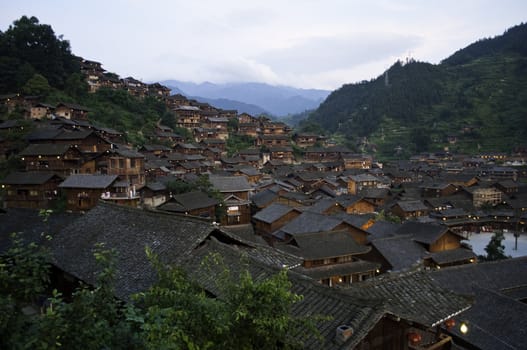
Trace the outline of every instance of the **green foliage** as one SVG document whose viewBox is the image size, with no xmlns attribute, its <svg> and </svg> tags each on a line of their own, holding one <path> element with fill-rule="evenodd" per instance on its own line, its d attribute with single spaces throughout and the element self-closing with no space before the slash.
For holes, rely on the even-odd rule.
<svg viewBox="0 0 527 350">
<path fill-rule="evenodd" d="M 115 299 L 113 286 L 116 272 L 116 252 L 99 243 L 92 251 L 100 269 L 94 287 L 81 285 L 68 300 L 55 290 L 45 304 L 39 308 L 35 301 L 48 288 L 49 256 L 46 251 L 34 244 L 25 244 L 14 234 L 12 247 L 0 261 L 0 347 L 8 349 L 72 349 L 80 346 L 84 349 L 293 349 L 301 346 L 293 336 L 306 326 L 316 334 L 311 318 L 295 318 L 291 316 L 291 307 L 302 298 L 291 292 L 291 285 L 285 270 L 273 276 L 255 279 L 249 273 L 245 264 L 235 273 L 231 272 L 216 254 L 203 261 L 201 272 L 216 276 L 217 284 L 215 289 L 219 298 L 212 298 L 179 268 L 165 264 L 147 247 L 146 254 L 157 275 L 157 282 L 144 292 L 132 296 L 133 303 L 125 304 Z M 44 211 L 42 215 L 46 218 L 52 213 Z"/>
<path fill-rule="evenodd" d="M 510 151 L 514 145 L 523 143 L 527 136 L 527 125 L 524 118 L 527 113 L 527 25 L 523 24 L 507 31 L 503 36 L 483 40 L 459 51 L 438 65 L 412 61 L 396 63 L 382 75 L 373 80 L 346 85 L 335 91 L 302 124 L 306 130 L 315 123 L 331 133 L 342 133 L 351 141 L 363 136 L 377 146 L 378 156 L 383 159 L 410 155 L 414 152 L 435 150 L 447 147 L 454 151 L 471 153 L 489 151 Z M 449 144 L 446 137 L 450 135 L 457 135 L 457 144 Z M 397 155 L 394 150 L 400 146 L 404 150 Z M 472 131 L 465 131 L 464 127 L 470 127 Z"/>
<path fill-rule="evenodd" d="M 17 20 L 4 32 L 0 32 L 0 93 L 18 92 L 30 77 L 38 73 L 45 77 L 52 87 L 63 88 L 65 81 L 69 75 L 79 71 L 79 64 L 71 52 L 69 42 L 56 36 L 50 25 L 40 24 L 37 18 L 24 16 Z"/>
<path fill-rule="evenodd" d="M 374 219 L 376 221 L 384 221 L 396 223 L 401 223 L 401 218 L 397 216 L 390 213 L 387 214 L 384 210 L 381 210 L 381 211 L 377 213 Z"/>
<path fill-rule="evenodd" d="M 253 137 L 246 135 L 240 135 L 231 133 L 228 138 L 226 143 L 226 147 L 228 156 L 232 156 L 242 150 L 253 147 L 255 144 L 255 140 Z"/>
<path fill-rule="evenodd" d="M 22 88 L 22 92 L 26 95 L 37 96 L 41 96 L 45 97 L 50 93 L 51 89 L 48 82 L 46 78 L 40 74 L 36 74 L 31 77 Z"/>
<path fill-rule="evenodd" d="M 506 259 L 509 257 L 505 253 L 505 247 L 502 242 L 505 238 L 503 232 L 497 230 L 492 236 L 489 242 L 485 248 L 486 256 L 479 256 L 480 260 L 488 261 L 492 261 Z"/>
</svg>

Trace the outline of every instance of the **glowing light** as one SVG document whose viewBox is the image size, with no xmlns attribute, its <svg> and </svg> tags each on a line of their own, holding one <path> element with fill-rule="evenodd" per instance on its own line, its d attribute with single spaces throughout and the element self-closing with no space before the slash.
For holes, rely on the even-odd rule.
<svg viewBox="0 0 527 350">
<path fill-rule="evenodd" d="M 460 326 L 460 331 L 463 335 L 464 334 L 468 333 L 468 326 L 466 322 L 462 322 Z"/>
</svg>

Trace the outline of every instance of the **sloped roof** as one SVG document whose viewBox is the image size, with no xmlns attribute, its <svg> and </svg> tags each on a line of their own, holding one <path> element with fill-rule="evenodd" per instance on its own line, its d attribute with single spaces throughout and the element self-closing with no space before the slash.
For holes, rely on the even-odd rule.
<svg viewBox="0 0 527 350">
<path fill-rule="evenodd" d="M 435 326 L 471 307 L 472 303 L 472 298 L 456 294 L 443 288 L 434 282 L 429 273 L 421 271 L 396 274 L 386 274 L 350 286 L 345 292 L 354 297 L 366 299 L 380 299 L 385 301 L 385 307 L 387 311 L 404 319 L 431 327 Z"/>
<path fill-rule="evenodd" d="M 281 228 L 281 231 L 294 236 L 300 234 L 312 233 L 316 232 L 331 231 L 343 222 L 342 220 L 331 216 L 323 215 L 318 213 L 312 212 L 304 212 L 299 216 L 292 220 Z"/>
<path fill-rule="evenodd" d="M 422 263 L 422 258 L 428 254 L 425 248 L 413 240 L 411 235 L 398 235 L 398 236 L 379 239 L 375 239 L 371 241 L 372 246 L 382 255 L 391 266 L 391 271 L 399 271 L 408 269 Z"/>
<path fill-rule="evenodd" d="M 380 264 L 363 260 L 357 260 L 357 261 L 328 265 L 306 268 L 300 267 L 294 270 L 316 280 L 326 279 L 331 277 L 348 275 L 360 273 L 370 273 L 377 270 L 380 266 Z"/>
<path fill-rule="evenodd" d="M 293 207 L 286 205 L 278 203 L 274 203 L 256 213 L 253 217 L 255 219 L 267 223 L 271 223 L 277 220 L 286 215 L 292 211 L 300 212 L 299 210 Z"/>
<path fill-rule="evenodd" d="M 222 176 L 210 175 L 209 180 L 215 189 L 219 190 L 221 192 L 237 192 L 248 191 L 252 189 L 251 185 L 250 185 L 245 176 Z"/>
<path fill-rule="evenodd" d="M 275 192 L 269 189 L 266 189 L 262 191 L 255 194 L 251 197 L 252 202 L 258 207 L 263 207 L 268 204 L 275 200 L 278 196 L 279 195 Z"/>
<path fill-rule="evenodd" d="M 98 135 L 92 130 L 89 129 L 85 130 L 67 131 L 65 130 L 55 137 L 56 140 L 77 140 L 84 139 L 93 134 Z"/>
<path fill-rule="evenodd" d="M 366 253 L 372 249 L 367 246 L 358 244 L 348 232 L 344 230 L 325 232 L 318 232 L 300 235 L 295 236 L 292 242 L 288 244 L 275 245 L 279 249 L 284 250 L 294 255 L 299 256 L 307 260 L 314 260 L 337 257 L 351 255 L 357 255 Z"/>
<path fill-rule="evenodd" d="M 472 264 L 468 264 L 437 270 L 431 273 L 431 277 L 439 284 L 454 291 L 453 292 L 473 295 L 475 302 L 473 307 L 459 315 L 456 319 L 458 324 L 462 321 L 467 321 L 469 325 L 469 332 L 465 334 L 460 334 L 457 326 L 451 330 L 452 334 L 482 349 L 523 349 L 525 345 L 525 339 L 527 335 L 527 305 L 519 300 L 527 299 L 527 257 L 518 258 Z"/>
<path fill-rule="evenodd" d="M 414 240 L 421 243 L 427 244 L 431 244 L 435 242 L 450 229 L 447 226 L 435 224 L 427 223 L 423 223 L 412 221 L 406 221 L 401 225 L 397 231 L 397 234 L 411 235 Z"/>
<path fill-rule="evenodd" d="M 16 185 L 40 185 L 45 183 L 54 177 L 62 178 L 56 174 L 52 172 L 47 172 L 33 171 L 31 172 L 14 172 L 9 174 L 1 181 L 3 184 Z"/>
<path fill-rule="evenodd" d="M 34 156 L 38 155 L 47 156 L 53 156 L 62 155 L 66 153 L 72 146 L 68 144 L 29 144 L 24 150 L 19 153 L 20 156 Z"/>
<path fill-rule="evenodd" d="M 180 216 L 165 214 L 109 204 L 100 202 L 96 207 L 62 230 L 50 243 L 54 263 L 63 270 L 90 284 L 95 282 L 96 274 L 99 269 L 93 255 L 94 244 L 103 243 L 107 249 L 117 249 L 115 291 L 119 298 L 126 299 L 133 293 L 145 290 L 155 281 L 155 272 L 148 262 L 145 252 L 145 246 L 149 247 L 160 257 L 161 261 L 176 263 L 204 240 L 214 229 L 211 225 L 205 222 Z"/>
<path fill-rule="evenodd" d="M 195 191 L 191 192 L 174 195 L 170 201 L 173 201 L 181 205 L 183 211 L 187 211 L 196 209 L 205 208 L 219 204 L 218 200 L 214 199 L 210 197 L 205 193 L 199 191 Z"/>
<path fill-rule="evenodd" d="M 351 349 L 358 345 L 361 341 L 385 314 L 383 309 L 377 305 L 381 302 L 373 303 L 359 301 L 337 290 L 325 287 L 304 276 L 293 271 L 289 271 L 288 276 L 292 283 L 291 291 L 303 297 L 301 301 L 294 304 L 291 311 L 294 316 L 299 317 L 313 315 L 327 316 L 326 320 L 317 321 L 316 328 L 321 332 L 322 340 L 316 339 L 311 332 L 303 332 L 297 335 L 302 339 L 304 349 L 325 349 L 329 350 L 346 349 Z M 252 255 L 252 251 L 260 251 L 249 247 L 227 245 L 211 237 L 199 250 L 194 250 L 189 261 L 184 264 L 189 274 L 196 277 L 199 284 L 203 286 L 214 295 L 219 295 L 221 292 L 216 283 L 216 274 L 212 273 L 201 264 L 204 258 L 212 254 L 219 254 L 233 275 L 238 274 L 243 267 L 247 268 L 255 280 L 261 280 L 277 273 L 279 267 L 272 267 L 262 263 L 258 256 Z M 334 341 L 336 328 L 345 323 L 353 328 L 353 334 L 346 343 L 341 345 Z"/>
<path fill-rule="evenodd" d="M 408 212 L 426 210 L 428 210 L 428 207 L 420 200 L 403 200 L 397 202 L 396 205 L 398 205 L 403 211 Z"/>
<path fill-rule="evenodd" d="M 117 180 L 118 176 L 116 175 L 103 175 L 81 174 L 75 174 L 69 176 L 66 180 L 59 185 L 59 187 L 64 188 L 84 188 L 103 189 L 108 188 L 111 184 Z"/>
<path fill-rule="evenodd" d="M 471 250 L 463 248 L 459 248 L 457 249 L 453 249 L 436 252 L 429 255 L 429 256 L 435 263 L 440 264 L 446 264 L 463 261 L 471 259 L 476 258 L 476 254 Z"/>
<path fill-rule="evenodd" d="M 396 232 L 401 225 L 399 224 L 387 221 L 377 221 L 366 230 L 371 234 L 371 239 L 385 238 L 395 236 Z"/>
</svg>

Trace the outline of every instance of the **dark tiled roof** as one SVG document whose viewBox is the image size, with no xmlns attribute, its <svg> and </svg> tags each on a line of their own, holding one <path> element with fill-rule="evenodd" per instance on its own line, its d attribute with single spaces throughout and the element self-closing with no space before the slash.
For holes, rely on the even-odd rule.
<svg viewBox="0 0 527 350">
<path fill-rule="evenodd" d="M 18 155 L 23 156 L 34 156 L 38 155 L 47 156 L 53 156 L 62 155 L 66 153 L 72 146 L 67 144 L 31 144 L 27 147 Z"/>
<path fill-rule="evenodd" d="M 269 189 L 267 189 L 252 195 L 251 199 L 256 206 L 261 208 L 267 205 L 272 202 L 278 197 L 277 193 Z"/>
<path fill-rule="evenodd" d="M 421 264 L 423 258 L 427 253 L 426 249 L 414 241 L 410 235 L 398 235 L 398 236 L 372 240 L 371 243 L 374 248 L 382 255 L 391 266 L 391 271 L 399 271 L 411 268 Z"/>
<path fill-rule="evenodd" d="M 32 141 L 45 140 L 49 140 L 53 139 L 59 134 L 63 131 L 58 127 L 53 128 L 49 127 L 44 127 L 46 128 L 38 128 L 32 131 L 26 136 L 27 140 Z"/>
<path fill-rule="evenodd" d="M 362 254 L 367 253 L 371 248 L 363 245 L 359 245 L 348 232 L 344 230 L 339 231 L 325 232 L 320 232 L 309 234 L 297 235 L 290 244 L 277 245 L 277 248 L 284 250 L 294 255 L 299 256 L 307 260 L 316 260 L 320 259 Z"/>
<path fill-rule="evenodd" d="M 361 260 L 350 262 L 345 263 L 307 268 L 300 267 L 294 270 L 297 272 L 305 275 L 316 280 L 320 280 L 330 278 L 330 277 L 348 275 L 359 273 L 368 273 L 377 270 L 380 266 L 380 264 L 372 262 Z"/>
<path fill-rule="evenodd" d="M 411 235 L 414 240 L 421 243 L 430 244 L 434 243 L 436 241 L 444 234 L 448 231 L 448 227 L 441 225 L 427 223 L 423 223 L 408 221 L 401 225 L 397 231 L 397 234 Z"/>
<path fill-rule="evenodd" d="M 377 221 L 366 230 L 371 234 L 371 240 L 376 239 L 390 237 L 395 235 L 397 230 L 402 225 L 387 221 Z"/>
<path fill-rule="evenodd" d="M 428 207 L 420 200 L 405 200 L 401 201 L 398 201 L 397 204 L 403 210 L 406 212 L 428 210 Z"/>
<path fill-rule="evenodd" d="M 317 232 L 330 231 L 334 229 L 343 222 L 342 220 L 337 218 L 312 212 L 304 212 L 299 216 L 294 219 L 282 227 L 281 231 L 294 236 L 294 235 Z"/>
<path fill-rule="evenodd" d="M 54 262 L 58 267 L 91 284 L 95 282 L 96 274 L 99 269 L 93 256 L 93 250 L 96 243 L 103 243 L 107 249 L 116 249 L 117 253 L 115 289 L 117 297 L 127 299 L 130 294 L 145 290 L 155 281 L 155 272 L 148 262 L 145 253 L 145 246 L 149 247 L 160 257 L 161 261 L 176 263 L 206 238 L 214 229 L 211 224 L 179 216 L 152 212 L 104 203 L 100 203 L 76 221 L 62 230 L 51 242 L 51 246 Z"/>
<path fill-rule="evenodd" d="M 434 271 L 431 276 L 437 283 L 458 293 L 474 295 L 475 301 L 474 306 L 456 318 L 457 323 L 468 320 L 469 326 L 469 333 L 461 335 L 457 327 L 452 330 L 453 334 L 481 349 L 525 349 L 525 339 L 527 335 L 527 306 L 519 300 L 527 299 L 527 257 L 523 257 L 490 262 L 461 265 Z"/>
<path fill-rule="evenodd" d="M 292 211 L 297 211 L 299 210 L 290 206 L 278 203 L 274 203 L 256 213 L 253 217 L 255 219 L 267 223 L 271 223 L 279 219 L 287 214 Z"/>
<path fill-rule="evenodd" d="M 218 200 L 211 198 L 205 193 L 197 191 L 199 192 L 191 192 L 180 194 L 174 195 L 171 200 L 176 202 L 181 205 L 185 212 L 186 211 L 197 209 L 204 208 L 216 205 L 219 203 Z"/>
<path fill-rule="evenodd" d="M 65 213 L 53 212 L 45 223 L 39 215 L 39 210 L 22 208 L 7 208 L 4 212 L 0 211 L 0 254 L 6 251 L 11 245 L 10 234 L 15 232 L 19 233 L 26 243 L 33 242 L 41 244 L 47 241 L 45 236 L 49 235 L 52 237 L 56 236 L 61 229 L 69 224 L 80 216 L 76 213 Z"/>
<path fill-rule="evenodd" d="M 3 184 L 16 185 L 40 185 L 45 183 L 51 179 L 56 176 L 56 177 L 60 178 L 58 175 L 52 172 L 39 172 L 35 171 L 33 172 L 17 172 L 11 173 L 5 177 L 5 178 L 2 182 Z"/>
<path fill-rule="evenodd" d="M 387 311 L 404 319 L 431 327 L 437 325 L 469 308 L 472 304 L 472 298 L 458 295 L 441 287 L 433 281 L 429 273 L 419 271 L 396 274 L 390 274 L 378 276 L 374 279 L 367 280 L 361 283 L 353 284 L 345 291 L 354 297 L 366 299 L 383 299 Z"/>
<path fill-rule="evenodd" d="M 292 312 L 294 316 L 299 317 L 311 315 L 327 316 L 327 320 L 317 321 L 316 328 L 321 332 L 322 340 L 318 340 L 309 332 L 298 334 L 302 341 L 304 349 L 323 349 L 327 350 L 350 349 L 356 347 L 359 343 L 379 321 L 384 315 L 384 310 L 373 303 L 369 302 L 364 303 L 348 296 L 336 290 L 325 287 L 291 270 L 288 275 L 292 283 L 292 292 L 303 296 L 301 301 L 293 305 Z M 205 269 L 201 263 L 203 259 L 211 254 L 219 254 L 233 275 L 239 272 L 241 267 L 245 266 L 257 281 L 277 273 L 278 269 L 262 264 L 257 256 L 252 255 L 250 247 L 235 246 L 222 243 L 214 239 L 210 239 L 199 249 L 194 251 L 190 259 L 185 265 L 190 276 L 196 276 L 198 283 L 217 296 L 221 292 L 217 286 L 215 274 Z M 350 339 L 344 345 L 339 345 L 334 341 L 336 328 L 342 324 L 346 324 L 352 327 L 354 331 Z"/>
<path fill-rule="evenodd" d="M 75 174 L 69 176 L 66 180 L 59 185 L 59 187 L 64 188 L 83 188 L 104 189 L 109 187 L 112 183 L 116 181 L 118 177 L 117 175 L 103 175 L 81 174 Z"/>
<path fill-rule="evenodd" d="M 457 248 L 459 249 L 454 249 L 448 250 L 432 253 L 429 256 L 432 260 L 438 264 L 447 264 L 457 262 L 465 261 L 471 259 L 476 258 L 476 254 L 471 250 L 462 248 Z"/>
<path fill-rule="evenodd" d="M 231 192 L 248 191 L 252 189 L 251 185 L 248 182 L 246 177 L 242 176 L 218 176 L 210 175 L 209 179 L 214 188 L 222 192 Z"/>
<path fill-rule="evenodd" d="M 89 130 L 69 131 L 64 131 L 55 137 L 56 140 L 81 140 L 86 138 L 93 133 L 95 131 L 87 129 Z"/>
</svg>

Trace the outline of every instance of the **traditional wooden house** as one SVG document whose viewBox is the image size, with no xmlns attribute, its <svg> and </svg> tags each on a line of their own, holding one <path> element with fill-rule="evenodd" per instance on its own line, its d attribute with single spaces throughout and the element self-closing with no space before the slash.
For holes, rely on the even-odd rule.
<svg viewBox="0 0 527 350">
<path fill-rule="evenodd" d="M 342 218 L 335 216 L 321 214 L 307 210 L 299 216 L 290 221 L 278 230 L 273 233 L 273 236 L 280 241 L 287 242 L 297 235 L 300 235 L 308 233 L 337 231 L 342 230 L 346 230 L 351 237 L 359 244 L 367 244 L 369 233 L 349 223 Z"/>
<path fill-rule="evenodd" d="M 80 105 L 68 103 L 60 103 L 55 107 L 54 114 L 67 119 L 86 120 L 88 119 L 88 115 L 89 109 L 86 107 Z"/>
<path fill-rule="evenodd" d="M 269 147 L 268 151 L 270 160 L 276 160 L 281 161 L 286 164 L 292 164 L 294 161 L 294 155 L 292 147 L 287 146 L 283 147 L 277 146 L 272 146 L 274 147 Z"/>
<path fill-rule="evenodd" d="M 422 193 L 422 197 L 442 197 L 449 196 L 455 194 L 458 190 L 457 186 L 449 183 L 432 183 L 430 184 L 426 184 L 421 186 Z"/>
<path fill-rule="evenodd" d="M 498 182 L 497 182 L 492 186 L 494 187 L 502 192 L 507 195 L 510 196 L 514 195 L 519 192 L 519 187 L 517 182 L 510 180 L 506 180 Z"/>
<path fill-rule="evenodd" d="M 66 195 L 66 209 L 73 211 L 85 211 L 94 207 L 101 198 L 108 199 L 112 197 L 115 193 L 113 186 L 118 180 L 118 175 L 102 175 L 80 174 L 71 175 L 63 182 L 59 186 L 60 190 Z"/>
<path fill-rule="evenodd" d="M 203 149 L 201 146 L 187 143 L 177 143 L 173 148 L 174 152 L 183 154 L 188 155 L 200 155 Z"/>
<path fill-rule="evenodd" d="M 203 149 L 210 148 L 216 148 L 222 151 L 222 152 L 226 152 L 226 143 L 225 139 L 205 139 L 201 140 L 200 145 L 201 145 Z"/>
<path fill-rule="evenodd" d="M 85 158 L 82 152 L 76 147 L 66 144 L 31 144 L 20 153 L 19 154 L 20 158 L 25 165 L 26 171 L 38 171 L 55 172 L 64 176 L 74 173 L 81 173 Z"/>
<path fill-rule="evenodd" d="M 150 208 L 154 208 L 159 206 L 167 201 L 168 195 L 168 191 L 167 187 L 164 183 L 160 182 L 147 182 L 144 187 L 140 190 L 141 202 L 145 207 Z"/>
<path fill-rule="evenodd" d="M 188 105 L 188 99 L 183 95 L 179 94 L 175 94 L 165 98 L 165 103 L 170 110 L 175 110 L 178 106 Z"/>
<path fill-rule="evenodd" d="M 205 118 L 202 122 L 202 127 L 207 128 L 209 128 L 215 130 L 218 134 L 218 138 L 225 140 L 228 136 L 228 129 L 227 127 L 229 119 L 224 117 L 216 117 L 210 116 Z"/>
<path fill-rule="evenodd" d="M 159 144 L 146 144 L 141 147 L 138 151 L 146 156 L 151 155 L 160 158 L 172 152 L 171 148 L 167 146 Z"/>
<path fill-rule="evenodd" d="M 288 135 L 291 130 L 291 128 L 286 124 L 282 122 L 262 122 L 261 125 L 261 133 L 264 135 Z M 288 138 L 289 140 L 289 135 Z"/>
<path fill-rule="evenodd" d="M 156 82 L 157 83 L 147 84 L 147 90 L 149 95 L 161 99 L 168 98 L 166 97 L 170 96 L 171 89 L 161 84 Z"/>
<path fill-rule="evenodd" d="M 288 222 L 300 215 L 301 211 L 297 208 L 281 204 L 275 203 L 276 204 L 271 204 L 258 212 L 252 217 L 255 233 L 264 236 L 267 240 L 272 241 L 272 233 L 278 230 Z"/>
<path fill-rule="evenodd" d="M 145 172 L 145 155 L 134 150 L 124 149 L 112 149 L 106 153 L 106 157 L 108 160 L 107 174 L 112 175 L 117 175 L 121 181 L 123 181 L 138 188 L 142 187 L 146 183 Z"/>
<path fill-rule="evenodd" d="M 373 213 L 376 208 L 375 204 L 366 199 L 359 196 L 350 195 L 346 195 L 338 196 L 337 200 L 344 209 L 346 213 L 351 214 L 362 214 Z"/>
<path fill-rule="evenodd" d="M 257 138 L 260 132 L 260 127 L 259 123 L 253 122 L 249 123 L 239 123 L 237 133 L 240 135 L 244 135 L 249 136 L 255 138 Z"/>
<path fill-rule="evenodd" d="M 174 195 L 167 201 L 156 208 L 159 210 L 167 211 L 184 215 L 193 216 L 211 220 L 215 220 L 216 216 L 216 207 L 220 202 L 215 199 L 210 197 L 205 193 L 198 191 L 191 192 Z"/>
<path fill-rule="evenodd" d="M 394 204 L 390 209 L 393 214 L 400 217 L 402 219 L 406 219 L 419 217 L 428 215 L 429 209 L 421 200 L 408 200 L 404 201 L 399 201 Z"/>
<path fill-rule="evenodd" d="M 49 104 L 43 103 L 38 103 L 30 107 L 30 118 L 32 119 L 36 119 L 41 120 L 39 119 L 47 118 L 51 116 L 55 109 L 55 106 Z"/>
<path fill-rule="evenodd" d="M 348 185 L 348 193 L 355 195 L 360 191 L 365 188 L 377 188 L 379 182 L 378 178 L 374 176 L 369 174 L 363 173 L 364 174 L 353 175 L 349 176 Z"/>
<path fill-rule="evenodd" d="M 276 274 L 277 269 L 300 270 L 302 260 L 291 255 L 244 241 L 205 222 L 180 216 L 101 204 L 79 218 L 75 225 L 69 225 L 58 234 L 50 244 L 56 265 L 60 271 L 93 285 L 99 268 L 93 258 L 93 241 L 104 242 L 107 248 L 117 250 L 115 296 L 125 301 L 131 295 L 148 289 L 156 279 L 155 270 L 143 268 L 149 265 L 144 253 L 145 231 L 154 247 L 162 247 L 163 257 L 168 264 L 178 265 L 212 296 L 222 299 L 224 295 L 211 281 L 211 276 L 226 268 L 233 270 L 239 267 L 240 260 L 246 261 L 247 271 L 255 278 L 265 279 Z M 291 292 L 304 297 L 291 308 L 291 316 L 297 318 L 313 315 L 321 315 L 321 321 L 316 323 L 318 332 L 301 332 L 296 339 L 303 342 L 305 349 L 341 350 L 346 349 L 405 349 L 422 345 L 435 350 L 446 350 L 453 347 L 451 339 L 440 326 L 448 317 L 454 317 L 471 306 L 470 299 L 445 290 L 432 277 L 422 272 L 375 278 L 330 291 L 324 286 L 294 272 L 290 273 Z M 211 271 L 210 267 L 200 263 L 210 255 L 221 256 L 226 264 Z M 126 232 L 125 240 L 114 232 Z M 414 343 L 414 335 L 420 339 Z"/>
<path fill-rule="evenodd" d="M 199 107 L 182 105 L 175 108 L 174 110 L 176 114 L 176 126 L 190 130 L 201 127 L 201 111 Z"/>
<path fill-rule="evenodd" d="M 357 154 L 345 153 L 342 157 L 345 169 L 371 169 L 372 167 L 372 157 L 369 155 Z"/>
<path fill-rule="evenodd" d="M 253 189 L 247 180 L 244 176 L 224 176 L 210 175 L 209 179 L 214 189 L 218 190 L 223 197 L 223 204 L 225 207 L 225 214 L 221 217 L 220 221 L 222 225 L 231 225 L 246 224 L 250 223 L 251 217 L 250 201 L 249 198 Z"/>
<path fill-rule="evenodd" d="M 63 144 L 74 145 L 84 153 L 101 153 L 111 149 L 113 144 L 99 135 L 96 131 L 88 129 L 89 130 L 77 130 L 73 131 L 67 130 L 63 130 L 56 135 L 46 140 L 40 140 L 39 143 L 48 143 Z"/>
<path fill-rule="evenodd" d="M 9 208 L 20 208 L 47 209 L 56 204 L 59 198 L 58 193 L 58 186 L 64 179 L 54 172 L 34 171 L 27 172 L 16 172 L 8 174 L 1 182 L 1 186 L 5 191 L 5 205 Z"/>
<path fill-rule="evenodd" d="M 283 147 L 290 146 L 291 142 L 290 141 L 290 137 L 289 135 L 281 134 L 262 134 L 257 137 L 256 142 L 256 146 L 262 147 L 260 146 L 269 147 Z"/>
<path fill-rule="evenodd" d="M 343 286 L 373 278 L 376 274 L 381 264 L 361 260 L 360 257 L 367 253 L 371 248 L 367 246 L 358 244 L 349 234 L 346 230 L 340 230 L 338 231 L 308 233 L 294 236 L 287 244 L 279 243 L 275 245 L 276 248 L 302 258 L 302 268 L 297 271 L 308 276 L 321 283 L 328 286 Z"/>
<path fill-rule="evenodd" d="M 318 140 L 318 135 L 309 133 L 298 133 L 294 135 L 293 136 L 293 140 L 298 147 L 305 148 L 310 147 L 314 147 Z"/>
</svg>

